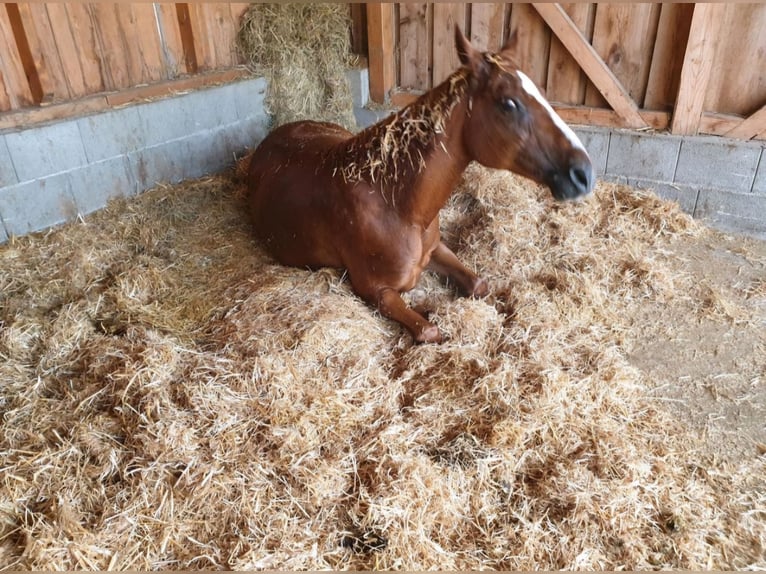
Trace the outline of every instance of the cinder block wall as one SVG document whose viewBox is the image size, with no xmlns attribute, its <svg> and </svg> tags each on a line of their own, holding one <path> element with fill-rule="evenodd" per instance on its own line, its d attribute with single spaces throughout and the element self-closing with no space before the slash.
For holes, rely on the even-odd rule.
<svg viewBox="0 0 766 574">
<path fill-rule="evenodd" d="M 263 104 L 267 85 L 263 78 L 250 79 L 41 126 L 0 133 L 0 244 L 11 235 L 22 235 L 56 225 L 101 208 L 113 197 L 134 195 L 162 182 L 172 183 L 218 171 L 233 163 L 236 155 L 260 142 L 268 131 L 269 119 Z"/>
<path fill-rule="evenodd" d="M 723 231 L 748 234 L 766 240 L 766 142 L 750 142 L 710 136 L 678 136 L 575 126 L 575 130 L 581 138 L 594 161 L 600 177 L 605 180 L 620 182 L 642 189 L 652 189 L 660 196 L 677 202 L 684 211 Z"/>
</svg>

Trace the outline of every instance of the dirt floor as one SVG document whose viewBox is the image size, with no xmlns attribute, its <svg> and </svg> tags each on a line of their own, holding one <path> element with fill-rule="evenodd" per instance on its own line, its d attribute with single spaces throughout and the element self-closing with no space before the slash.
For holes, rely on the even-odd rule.
<svg viewBox="0 0 766 574">
<path fill-rule="evenodd" d="M 406 300 L 429 307 L 446 340 L 440 345 L 414 346 L 409 335 L 355 297 L 341 271 L 292 269 L 277 265 L 254 239 L 243 207 L 243 191 L 231 173 L 155 189 L 60 228 L 0 245 L 0 569 L 509 569 L 763 569 L 766 560 L 766 243 L 711 231 L 652 194 L 601 182 L 589 202 L 557 205 L 546 190 L 510 175 L 471 167 L 441 216 L 444 240 L 491 284 L 485 300 L 458 298 L 453 288 L 429 272 Z"/>
<path fill-rule="evenodd" d="M 730 462 L 762 455 L 766 452 L 766 365 L 763 360 L 766 332 L 766 242 L 735 235 L 728 235 L 710 230 L 701 237 L 677 239 L 671 246 L 680 270 L 689 274 L 694 282 L 709 289 L 710 299 L 706 304 L 715 311 L 716 317 L 701 318 L 692 311 L 697 302 L 679 298 L 673 305 L 644 302 L 634 317 L 635 330 L 631 331 L 631 362 L 646 373 L 653 386 L 653 393 L 667 402 L 667 408 L 704 441 L 706 453 Z"/>
</svg>

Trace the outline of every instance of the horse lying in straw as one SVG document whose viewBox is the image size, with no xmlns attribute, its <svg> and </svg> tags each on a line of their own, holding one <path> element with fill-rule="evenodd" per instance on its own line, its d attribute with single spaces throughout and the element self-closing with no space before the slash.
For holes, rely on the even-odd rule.
<svg viewBox="0 0 766 574">
<path fill-rule="evenodd" d="M 477 51 L 456 26 L 456 47 L 462 66 L 440 84 L 397 113 L 356 135 L 334 124 L 310 121 L 289 123 L 272 131 L 256 149 L 248 173 L 249 202 L 256 233 L 281 264 L 310 268 L 331 267 L 346 269 L 354 291 L 383 315 L 402 323 L 418 342 L 441 342 L 440 330 L 417 311 L 407 306 L 400 294 L 413 288 L 426 266 L 452 279 L 466 296 L 483 297 L 488 294 L 488 283 L 463 265 L 440 239 L 439 213 L 471 160 L 489 167 L 510 170 L 548 186 L 556 200 L 572 199 L 591 193 L 594 183 L 592 163 L 580 140 L 553 110 L 532 81 L 511 61 L 509 44 L 496 54 Z"/>
</svg>

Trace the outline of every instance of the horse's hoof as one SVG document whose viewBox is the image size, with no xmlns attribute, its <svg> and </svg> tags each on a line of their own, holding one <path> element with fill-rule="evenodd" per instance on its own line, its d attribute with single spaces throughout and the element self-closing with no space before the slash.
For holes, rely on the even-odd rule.
<svg viewBox="0 0 766 574">
<path fill-rule="evenodd" d="M 430 324 L 421 329 L 419 333 L 415 337 L 415 342 L 419 344 L 426 343 L 437 343 L 437 344 L 442 342 L 442 336 L 437 326 Z"/>
<path fill-rule="evenodd" d="M 483 278 L 477 277 L 475 283 L 471 292 L 471 296 L 477 298 L 485 298 L 489 293 L 489 286 L 487 281 Z"/>
</svg>

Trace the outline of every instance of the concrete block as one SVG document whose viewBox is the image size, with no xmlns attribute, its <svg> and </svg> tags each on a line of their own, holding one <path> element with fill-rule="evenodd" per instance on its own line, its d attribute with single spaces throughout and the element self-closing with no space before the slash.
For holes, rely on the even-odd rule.
<svg viewBox="0 0 766 574">
<path fill-rule="evenodd" d="M 140 120 L 140 127 L 146 146 L 149 147 L 185 137 L 195 133 L 237 121 L 236 106 L 231 93 L 226 98 L 227 91 L 210 89 L 141 105 L 137 107 Z"/>
<path fill-rule="evenodd" d="M 0 135 L 0 188 L 18 183 L 18 180 L 5 139 L 5 135 Z"/>
<path fill-rule="evenodd" d="M 349 83 L 353 101 L 353 106 L 361 108 L 365 107 L 369 100 L 369 74 L 367 68 L 355 68 L 347 71 L 346 76 Z"/>
<path fill-rule="evenodd" d="M 74 170 L 68 173 L 71 192 L 76 204 L 79 213 L 84 215 L 104 207 L 111 198 L 133 195 L 136 191 L 136 187 L 130 172 L 127 156 L 117 156 Z"/>
<path fill-rule="evenodd" d="M 627 178 L 627 184 L 638 189 L 645 190 L 651 190 L 658 196 L 664 199 L 678 203 L 681 209 L 688 214 L 693 215 L 695 210 L 699 192 L 697 188 L 691 186 L 661 182 L 644 179 Z"/>
<path fill-rule="evenodd" d="M 43 178 L 50 175 L 66 171 L 84 165 L 87 159 L 76 120 L 71 120 L 29 129 L 18 132 L 10 132 L 5 135 L 7 145 L 19 181 L 23 182 Z"/>
<path fill-rule="evenodd" d="M 609 147 L 610 133 L 607 129 L 583 126 L 574 126 L 573 129 L 580 139 L 588 152 L 593 165 L 595 174 L 600 175 L 606 173 L 607 160 Z"/>
<path fill-rule="evenodd" d="M 144 138 L 140 122 L 137 107 L 127 107 L 81 118 L 77 121 L 86 155 L 90 162 L 96 162 L 134 151 L 144 146 Z"/>
<path fill-rule="evenodd" d="M 197 90 L 176 98 L 180 104 L 192 114 L 194 122 L 193 129 L 189 133 L 215 128 L 235 122 L 239 119 L 236 103 L 234 85 L 227 84 L 225 85 Z"/>
<path fill-rule="evenodd" d="M 225 160 L 224 167 L 227 167 L 237 160 L 245 155 L 249 151 L 255 149 L 267 134 L 269 118 L 263 114 L 261 117 L 255 117 L 226 126 L 220 131 L 213 143 L 213 145 L 221 147 L 225 152 Z"/>
<path fill-rule="evenodd" d="M 761 195 L 766 195 L 766 146 L 764 146 L 761 152 L 761 156 L 754 180 L 752 191 L 753 193 Z"/>
<path fill-rule="evenodd" d="M 41 230 L 59 224 L 76 217 L 77 208 L 69 187 L 69 174 L 62 173 L 46 178 L 17 184 L 0 190 L 0 216 L 8 234 L 20 236 L 31 232 Z"/>
<path fill-rule="evenodd" d="M 629 178 L 635 178 L 669 182 L 673 181 L 681 141 L 680 137 L 655 134 L 646 134 L 615 130 L 610 138 L 606 172 L 617 175 L 623 175 Z"/>
<path fill-rule="evenodd" d="M 766 196 L 749 193 L 740 193 L 704 188 L 701 189 L 694 216 L 708 221 L 714 227 L 728 231 L 739 232 L 766 238 Z"/>
<path fill-rule="evenodd" d="M 372 125 L 389 116 L 395 110 L 371 110 L 367 108 L 362 108 L 354 107 L 354 113 L 357 123 L 358 129 L 363 129 Z"/>
<path fill-rule="evenodd" d="M 7 232 L 6 232 L 4 224 L 1 218 L 0 219 L 0 244 L 7 242 L 8 238 Z"/>
<path fill-rule="evenodd" d="M 628 181 L 628 177 L 610 174 L 604 174 L 597 179 L 606 182 L 613 183 L 623 185 L 627 185 Z"/>
<path fill-rule="evenodd" d="M 256 78 L 231 84 L 233 98 L 239 119 L 244 120 L 261 115 L 266 114 L 265 105 L 265 99 L 268 87 L 268 82 L 263 78 Z"/>
<path fill-rule="evenodd" d="M 128 154 L 130 174 L 139 191 L 144 191 L 160 183 L 178 183 L 184 179 L 184 167 L 189 155 L 188 140 L 184 138 L 162 143 L 146 148 Z"/>
<path fill-rule="evenodd" d="M 685 184 L 696 185 L 738 192 L 750 192 L 761 152 L 761 145 L 712 137 L 685 137 L 681 145 L 674 181 Z"/>
<path fill-rule="evenodd" d="M 200 132 L 193 137 L 185 138 L 184 143 L 188 151 L 182 162 L 183 176 L 186 180 L 218 172 L 233 164 L 234 158 L 229 155 L 226 140 L 226 129 L 210 130 L 204 132 Z"/>
</svg>

